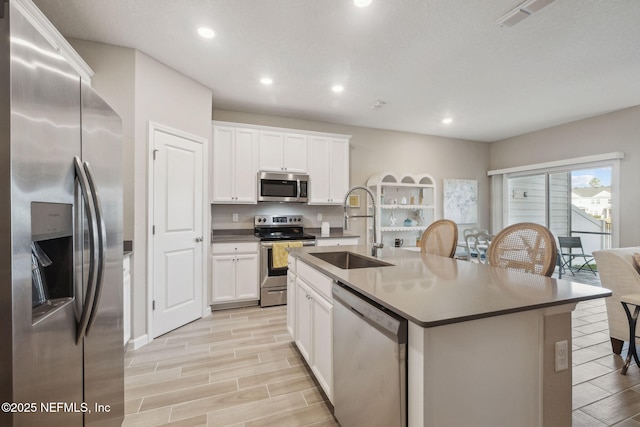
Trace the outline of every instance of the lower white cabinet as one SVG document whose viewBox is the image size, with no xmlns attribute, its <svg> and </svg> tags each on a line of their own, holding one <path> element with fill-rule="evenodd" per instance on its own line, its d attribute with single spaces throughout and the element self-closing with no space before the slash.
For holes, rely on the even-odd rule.
<svg viewBox="0 0 640 427">
<path fill-rule="evenodd" d="M 225 303 L 239 301 L 259 299 L 259 284 L 258 274 L 259 264 L 257 243 L 223 243 L 212 245 L 211 270 L 212 303 Z"/>
<path fill-rule="evenodd" d="M 321 386 L 331 402 L 333 402 L 333 362 L 332 358 L 333 352 L 332 344 L 333 322 L 333 300 L 331 294 L 327 294 L 327 285 L 333 283 L 331 279 L 314 270 L 310 271 L 310 267 L 298 260 L 298 273 L 295 279 L 295 297 L 288 300 L 294 302 L 293 313 L 287 315 L 293 317 L 294 332 L 293 334 L 296 345 L 312 370 L 316 379 Z"/>
<path fill-rule="evenodd" d="M 294 341 L 296 340 L 295 327 L 295 311 L 296 303 L 295 305 L 296 293 L 296 258 L 290 256 L 288 259 L 287 284 L 287 329 Z"/>
<path fill-rule="evenodd" d="M 316 246 L 339 246 L 354 245 L 358 245 L 359 241 L 359 237 L 345 237 L 343 238 L 318 238 L 316 241 Z"/>
</svg>

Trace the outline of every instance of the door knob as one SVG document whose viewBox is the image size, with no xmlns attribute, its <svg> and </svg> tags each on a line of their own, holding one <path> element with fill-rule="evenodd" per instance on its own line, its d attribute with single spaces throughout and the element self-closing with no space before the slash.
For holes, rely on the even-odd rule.
<svg viewBox="0 0 640 427">
<path fill-rule="evenodd" d="M 196 237 L 195 240 L 195 242 L 201 242 L 203 241 L 203 237 Z"/>
</svg>

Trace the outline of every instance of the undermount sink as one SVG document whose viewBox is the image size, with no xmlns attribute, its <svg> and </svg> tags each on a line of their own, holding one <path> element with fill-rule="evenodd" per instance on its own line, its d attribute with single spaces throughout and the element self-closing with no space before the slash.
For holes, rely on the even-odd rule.
<svg viewBox="0 0 640 427">
<path fill-rule="evenodd" d="M 394 266 L 392 264 L 358 254 L 346 251 L 341 251 L 337 252 L 329 252 L 311 253 L 309 254 L 342 269 L 352 269 L 365 268 L 389 266 Z"/>
</svg>

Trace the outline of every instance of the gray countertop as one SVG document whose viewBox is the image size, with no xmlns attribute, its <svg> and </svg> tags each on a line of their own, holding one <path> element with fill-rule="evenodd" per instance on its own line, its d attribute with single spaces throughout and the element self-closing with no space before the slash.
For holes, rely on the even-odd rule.
<svg viewBox="0 0 640 427">
<path fill-rule="evenodd" d="M 291 248 L 290 255 L 302 260 L 326 275 L 342 283 L 422 327 L 432 327 L 518 312 L 560 305 L 609 296 L 611 292 L 607 289 L 593 286 L 464 261 L 407 251 L 399 248 L 386 248 L 380 251 L 377 258 L 395 265 L 391 266 L 346 270 L 340 269 L 310 254 L 317 252 L 350 251 L 370 257 L 370 246 L 360 245 L 356 246 Z"/>
</svg>

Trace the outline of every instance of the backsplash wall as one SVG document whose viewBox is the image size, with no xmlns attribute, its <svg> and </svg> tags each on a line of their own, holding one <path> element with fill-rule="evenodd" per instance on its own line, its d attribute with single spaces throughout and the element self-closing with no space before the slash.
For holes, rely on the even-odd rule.
<svg viewBox="0 0 640 427">
<path fill-rule="evenodd" d="M 280 214 L 299 215 L 303 215 L 303 226 L 306 228 L 320 228 L 322 222 L 329 222 L 332 228 L 342 228 L 343 224 L 343 215 L 344 211 L 342 206 L 333 206 L 311 205 L 292 203 L 261 202 L 257 204 L 245 205 L 236 204 L 234 205 L 211 204 L 211 219 L 212 229 L 254 229 L 254 216 L 259 215 L 275 215 Z M 238 213 L 238 222 L 233 222 L 233 214 Z M 318 214 L 322 214 L 322 220 L 318 220 Z"/>
</svg>

